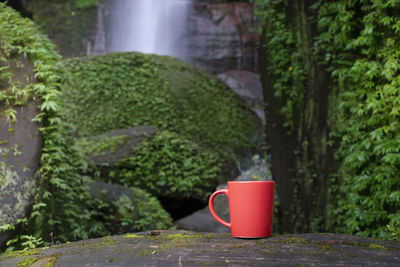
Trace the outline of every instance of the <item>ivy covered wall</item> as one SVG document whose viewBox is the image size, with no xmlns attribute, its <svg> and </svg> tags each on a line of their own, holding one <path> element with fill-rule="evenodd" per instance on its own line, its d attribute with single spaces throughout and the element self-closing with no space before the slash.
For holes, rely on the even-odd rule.
<svg viewBox="0 0 400 267">
<path fill-rule="evenodd" d="M 278 185 L 280 232 L 333 231 L 385 238 L 391 238 L 399 234 L 400 208 L 400 145 L 399 110 L 400 106 L 399 67 L 399 39 L 400 21 L 397 15 L 400 10 L 400 1 L 315 1 L 293 0 L 254 0 L 258 14 L 263 22 L 263 38 L 260 48 L 261 71 L 266 102 L 267 134 L 271 147 L 274 175 Z"/>
</svg>

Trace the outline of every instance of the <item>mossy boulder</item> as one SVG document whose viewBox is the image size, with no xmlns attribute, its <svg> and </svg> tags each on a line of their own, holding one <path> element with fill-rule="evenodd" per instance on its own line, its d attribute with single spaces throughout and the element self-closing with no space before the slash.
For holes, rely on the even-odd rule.
<svg viewBox="0 0 400 267">
<path fill-rule="evenodd" d="M 145 189 L 156 195 L 167 195 L 182 199 L 193 196 L 204 201 L 207 196 L 220 181 L 231 178 L 226 170 L 233 170 L 237 160 L 258 149 L 261 125 L 257 118 L 225 84 L 216 78 L 187 63 L 170 57 L 132 53 L 118 53 L 106 55 L 65 60 L 59 66 L 63 74 L 62 100 L 68 120 L 75 128 L 74 135 L 81 138 L 102 134 L 112 130 L 147 125 L 161 130 L 153 139 L 144 141 L 124 162 L 119 162 L 118 169 L 107 175 L 111 177 L 119 177 L 116 182 Z"/>
<path fill-rule="evenodd" d="M 101 220 L 105 228 L 112 233 L 122 233 L 140 231 L 151 229 L 166 229 L 172 225 L 172 220 L 168 213 L 163 209 L 158 200 L 147 193 L 137 188 L 129 188 L 118 185 L 109 184 L 92 181 L 87 183 L 87 185 L 92 196 L 102 202 L 102 205 L 98 208 L 103 211 Z"/>
<path fill-rule="evenodd" d="M 112 168 L 118 162 L 127 158 L 135 147 L 136 147 L 147 138 L 152 138 L 158 130 L 150 126 L 139 126 L 125 129 L 118 129 L 110 131 L 101 135 L 86 138 L 82 138 L 77 141 L 78 145 L 87 161 L 97 166 L 110 167 Z"/>
<path fill-rule="evenodd" d="M 40 124 L 35 120 L 40 112 L 40 103 L 33 93 L 35 85 L 39 81 L 34 77 L 37 73 L 34 67 L 34 61 L 22 53 L 27 51 L 39 43 L 34 37 L 30 40 L 23 40 L 18 34 L 22 35 L 28 31 L 22 29 L 18 32 L 15 27 L 26 22 L 14 11 L 0 3 L 0 133 L 0 249 L 5 243 L 17 224 L 28 216 L 32 208 L 34 195 L 38 188 L 39 177 L 38 172 L 40 163 L 42 140 L 39 130 Z"/>
</svg>

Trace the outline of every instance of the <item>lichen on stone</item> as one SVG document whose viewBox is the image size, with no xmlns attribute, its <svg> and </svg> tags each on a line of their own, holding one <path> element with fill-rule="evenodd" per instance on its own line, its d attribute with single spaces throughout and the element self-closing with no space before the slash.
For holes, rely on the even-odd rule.
<svg viewBox="0 0 400 267">
<path fill-rule="evenodd" d="M 7 224 L 15 224 L 19 219 L 23 219 L 26 215 L 26 203 L 32 200 L 33 193 L 31 188 L 34 188 L 35 180 L 27 179 L 26 174 L 19 175 L 17 171 L 7 166 L 4 162 L 0 162 L 0 183 L 1 187 L 0 194 L 0 201 L 1 205 L 0 214 L 0 225 Z"/>
</svg>

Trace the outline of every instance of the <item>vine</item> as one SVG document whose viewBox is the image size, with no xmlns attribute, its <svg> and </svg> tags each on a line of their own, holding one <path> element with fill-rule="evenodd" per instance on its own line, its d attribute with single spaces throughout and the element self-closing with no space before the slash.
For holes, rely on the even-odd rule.
<svg viewBox="0 0 400 267">
<path fill-rule="evenodd" d="M 321 32 L 320 45 L 325 51 L 330 62 L 332 75 L 335 79 L 335 86 L 338 96 L 336 135 L 341 138 L 340 146 L 336 154 L 341 163 L 338 173 L 340 183 L 338 190 L 341 194 L 336 211 L 338 228 L 342 232 L 385 238 L 391 238 L 386 225 L 391 225 L 393 230 L 396 222 L 400 221 L 400 153 L 398 141 L 400 137 L 400 126 L 398 122 L 400 114 L 400 80 L 399 76 L 400 60 L 400 40 L 397 36 L 400 30 L 400 20 L 395 14 L 400 11 L 400 3 L 396 1 L 340 1 L 336 3 L 320 4 L 319 8 L 320 12 L 319 24 Z"/>
<path fill-rule="evenodd" d="M 99 208 L 104 205 L 100 200 L 92 197 L 86 185 L 90 178 L 82 175 L 87 167 L 75 146 L 75 139 L 71 136 L 72 128 L 64 116 L 63 108 L 60 104 L 60 90 L 62 78 L 56 67 L 61 58 L 56 52 L 54 47 L 46 35 L 42 34 L 30 19 L 24 19 L 16 12 L 0 2 L 0 45 L 2 86 L 0 104 L 9 110 L 18 105 L 24 105 L 27 100 L 34 97 L 38 100 L 40 112 L 35 119 L 40 124 L 43 141 L 40 163 L 40 188 L 36 193 L 33 207 L 29 216 L 20 221 L 15 225 L 8 224 L 0 226 L 0 231 L 13 230 L 13 238 L 7 242 L 8 249 L 27 248 L 39 245 L 84 239 L 110 234 L 109 230 L 103 227 L 102 221 L 98 219 L 107 216 Z M 10 62 L 17 58 L 16 62 L 22 58 L 28 60 L 32 63 L 36 81 L 32 81 L 25 86 L 13 87 L 13 70 Z M 7 183 L 3 176 L 5 168 L 1 168 L 3 171 L 0 175 L 3 187 Z M 147 220 L 160 219 L 154 217 L 140 219 Z M 165 213 L 162 218 L 170 218 Z M 142 212 L 140 216 L 149 216 Z M 9 121 L 14 119 L 8 115 Z M 16 111 L 7 113 L 12 115 Z M 155 205 L 153 199 L 150 204 Z M 17 148 L 13 153 L 18 153 Z M 167 223 L 162 227 L 167 227 Z"/>
<path fill-rule="evenodd" d="M 394 0 L 386 1 L 362 0 L 344 1 L 317 1 L 305 11 L 309 14 L 314 14 L 309 21 L 318 25 L 318 32 L 313 44 L 313 58 L 318 64 L 326 66 L 331 79 L 332 96 L 329 97 L 329 115 L 326 124 L 331 126 L 328 142 L 332 145 L 339 167 L 332 173 L 329 190 L 330 200 L 327 204 L 326 220 L 321 220 L 318 227 L 333 229 L 339 232 L 383 238 L 397 238 L 399 228 L 397 223 L 400 219 L 400 147 L 398 143 L 400 136 L 400 84 L 399 80 L 400 58 L 400 40 L 398 36 L 400 29 L 400 20 L 397 15 L 400 10 L 400 3 Z M 255 6 L 261 20 L 270 22 L 265 24 L 264 29 L 268 34 L 268 42 L 262 44 L 261 49 L 268 49 L 270 56 L 268 66 L 274 75 L 272 78 L 276 96 L 283 104 L 284 109 L 280 109 L 285 126 L 295 125 L 291 130 L 299 131 L 298 125 L 292 124 L 293 118 L 290 107 L 301 105 L 303 100 L 297 89 L 292 87 L 287 77 L 292 78 L 289 62 L 298 55 L 288 34 L 289 25 L 287 15 L 290 1 L 276 0 L 254 0 Z M 305 182 L 307 178 L 305 174 L 298 172 L 300 181 Z M 307 1 L 297 1 L 296 5 L 305 5 Z M 297 164 L 303 163 L 297 158 Z M 312 40 L 302 40 L 307 43 Z M 273 43 L 279 39 L 283 41 Z M 299 62 L 302 67 L 304 62 Z M 306 76 L 306 81 L 311 78 Z"/>
</svg>

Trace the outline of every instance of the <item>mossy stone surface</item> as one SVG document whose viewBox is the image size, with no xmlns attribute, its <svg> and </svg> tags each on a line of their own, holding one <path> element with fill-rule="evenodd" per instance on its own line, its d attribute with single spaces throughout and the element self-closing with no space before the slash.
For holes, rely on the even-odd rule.
<svg viewBox="0 0 400 267">
<path fill-rule="evenodd" d="M 28 95 L 19 99 L 11 105 L 9 99 L 3 99 L 6 91 L 16 90 L 15 94 L 21 93 L 22 88 L 27 88 L 36 82 L 32 63 L 28 58 L 23 55 L 4 55 L 0 47 L 0 54 L 6 62 L 0 61 L 0 68 L 7 65 L 8 72 L 3 68 L 0 72 L 0 163 L 0 225 L 10 225 L 15 226 L 19 220 L 26 218 L 28 216 L 33 204 L 33 199 L 35 191 L 38 187 L 38 177 L 37 172 L 39 168 L 42 145 L 42 139 L 39 130 L 40 124 L 32 120 L 40 113 L 38 102 L 33 99 L 32 95 Z M 7 231 L 0 233 L 0 249 L 4 244 L 8 237 Z"/>
<path fill-rule="evenodd" d="M 13 254 L 0 256 L 0 263 L 15 265 L 28 259 L 37 258 L 36 263 L 44 262 L 40 266 L 45 266 L 46 259 L 53 257 L 53 266 L 192 266 L 202 266 L 206 265 L 217 266 L 307 266 L 311 265 L 322 266 L 398 266 L 400 262 L 400 242 L 384 241 L 347 235 L 324 234 L 282 235 L 259 239 L 240 239 L 234 238 L 228 233 L 218 234 L 200 233 L 181 231 L 150 231 L 138 233 L 114 236 L 59 245 L 40 250 L 36 250 L 34 254 L 24 255 Z"/>
<path fill-rule="evenodd" d="M 113 166 L 119 161 L 127 158 L 134 148 L 138 146 L 144 139 L 153 137 L 158 130 L 150 126 L 139 126 L 125 129 L 117 129 L 98 136 L 94 136 L 80 139 L 77 143 L 88 162 L 97 165 Z"/>
<path fill-rule="evenodd" d="M 237 176 L 236 163 L 244 157 L 257 151 L 260 147 L 262 128 L 261 123 L 255 114 L 247 108 L 235 93 L 217 78 L 187 63 L 171 57 L 152 55 L 131 52 L 79 58 L 64 60 L 59 66 L 63 79 L 61 100 L 68 122 L 74 125 L 74 135 L 81 138 L 101 135 L 112 131 L 147 125 L 160 130 L 152 140 L 147 140 L 128 157 L 107 173 L 102 170 L 103 180 L 141 188 L 158 197 L 167 197 L 181 200 L 192 198 L 205 203 L 208 195 L 219 183 Z"/>
<path fill-rule="evenodd" d="M 222 152 L 229 149 L 229 153 L 237 154 L 256 148 L 261 126 L 257 118 L 226 85 L 215 77 L 183 61 L 170 57 L 144 54 L 131 52 L 70 59 L 64 61 L 59 68 L 64 72 L 63 97 L 67 111 L 69 121 L 76 126 L 76 136 L 91 136 L 101 134 L 110 130 L 142 125 L 150 125 L 161 130 L 168 130 L 184 136 L 210 149 Z"/>
<path fill-rule="evenodd" d="M 137 188 L 129 188 L 119 185 L 109 184 L 93 181 L 87 183 L 90 194 L 95 198 L 101 200 L 101 208 L 99 208 L 103 213 L 103 217 L 98 219 L 100 220 L 109 233 L 123 233 L 137 231 L 142 231 L 148 229 L 166 229 L 172 225 L 172 221 L 170 216 L 163 208 L 156 198 L 145 192 Z"/>
</svg>

